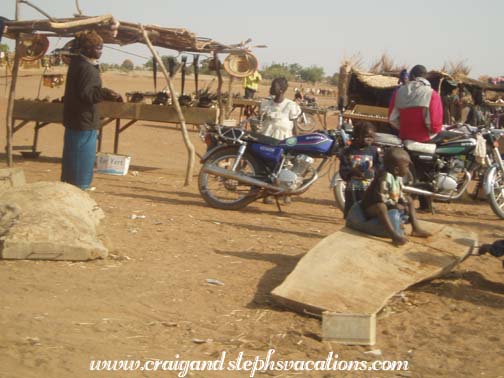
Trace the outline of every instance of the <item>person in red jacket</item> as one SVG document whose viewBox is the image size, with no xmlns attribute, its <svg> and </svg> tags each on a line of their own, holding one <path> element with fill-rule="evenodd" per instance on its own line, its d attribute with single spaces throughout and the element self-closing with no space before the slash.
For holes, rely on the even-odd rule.
<svg viewBox="0 0 504 378">
<path fill-rule="evenodd" d="M 427 71 L 425 67 L 421 65 L 415 65 L 410 72 L 410 80 L 407 84 L 403 85 L 393 94 L 389 107 L 389 121 L 392 126 L 399 130 L 399 137 L 403 140 L 410 140 L 418 142 L 428 142 L 431 138 L 442 130 L 443 111 L 441 99 L 440 95 L 432 89 L 430 84 L 426 78 Z"/>
</svg>

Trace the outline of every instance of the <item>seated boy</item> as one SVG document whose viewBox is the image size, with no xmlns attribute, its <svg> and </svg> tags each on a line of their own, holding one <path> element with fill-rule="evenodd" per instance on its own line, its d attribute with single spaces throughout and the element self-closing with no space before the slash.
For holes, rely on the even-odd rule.
<svg viewBox="0 0 504 378">
<path fill-rule="evenodd" d="M 404 234 L 402 224 L 404 219 L 408 217 L 413 227 L 412 236 L 427 237 L 431 234 L 422 230 L 418 223 L 414 207 L 411 200 L 405 196 L 402 190 L 402 177 L 408 173 L 410 162 L 408 153 L 400 148 L 392 148 L 386 151 L 383 161 L 384 170 L 378 173 L 366 191 L 362 201 L 354 205 L 347 216 L 347 226 L 359 231 L 382 237 L 390 237 L 395 245 L 403 245 L 408 241 Z"/>
</svg>

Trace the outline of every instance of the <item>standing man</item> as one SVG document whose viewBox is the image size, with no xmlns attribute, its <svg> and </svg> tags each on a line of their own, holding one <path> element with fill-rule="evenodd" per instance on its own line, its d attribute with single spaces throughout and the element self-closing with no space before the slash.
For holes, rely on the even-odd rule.
<svg viewBox="0 0 504 378">
<path fill-rule="evenodd" d="M 254 73 L 244 78 L 243 85 L 245 92 L 244 97 L 247 99 L 253 99 L 257 91 L 259 82 L 263 79 L 262 78 L 261 74 L 257 71 L 254 72 Z"/>
<path fill-rule="evenodd" d="M 64 98 L 63 124 L 65 128 L 61 181 L 72 184 L 84 190 L 91 189 L 96 152 L 97 131 L 100 127 L 100 117 L 97 110 L 97 103 L 101 102 L 106 95 L 111 98 L 116 98 L 121 96 L 111 90 L 103 88 L 97 60 L 102 56 L 103 40 L 95 31 L 86 31 L 77 35 L 74 45 L 75 51 L 80 54 L 72 56 L 67 75 Z"/>
<path fill-rule="evenodd" d="M 422 65 L 415 65 L 410 72 L 410 81 L 406 84 L 401 86 L 393 95 L 389 106 L 389 121 L 392 126 L 399 130 L 399 137 L 403 140 L 412 140 L 418 142 L 427 142 L 436 134 L 442 131 L 443 109 L 440 95 L 432 89 L 429 81 L 425 78 L 427 74 L 426 68 Z"/>
<path fill-rule="evenodd" d="M 404 140 L 406 145 L 411 141 L 424 143 L 429 141 L 433 137 L 442 130 L 443 112 L 442 101 L 440 95 L 432 89 L 430 83 L 426 78 L 427 72 L 426 68 L 422 65 L 416 65 L 411 69 L 408 83 L 401 86 L 393 95 L 389 107 L 389 121 L 392 126 L 399 130 L 399 135 L 400 139 Z M 419 196 L 420 207 L 419 211 L 432 211 L 432 202 L 430 197 Z"/>
</svg>

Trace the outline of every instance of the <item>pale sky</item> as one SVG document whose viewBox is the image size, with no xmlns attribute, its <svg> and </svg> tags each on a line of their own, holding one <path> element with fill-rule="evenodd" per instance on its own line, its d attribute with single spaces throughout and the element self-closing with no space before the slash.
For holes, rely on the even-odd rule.
<svg viewBox="0 0 504 378">
<path fill-rule="evenodd" d="M 208 37 L 225 44 L 237 43 L 252 38 L 254 44 L 265 44 L 269 48 L 253 50 L 261 65 L 276 63 L 298 63 L 304 66 L 318 65 L 324 68 L 326 76 L 338 71 L 343 59 L 357 55 L 361 56 L 365 69 L 385 52 L 398 64 L 410 67 L 416 64 L 423 64 L 429 69 L 440 69 L 445 62 L 463 62 L 471 68 L 470 76 L 475 78 L 485 74 L 492 76 L 504 75 L 504 50 L 501 46 L 504 32 L 504 0 L 419 0 L 415 1 L 403 0 L 378 1 L 366 0 L 341 1 L 337 0 L 262 0 L 246 1 L 214 0 L 210 1 L 192 0 L 80 0 L 80 7 L 85 15 L 111 14 L 120 20 L 171 27 L 183 27 L 202 37 Z M 54 17 L 71 17 L 76 11 L 74 0 L 29 0 Z M 125 59 L 131 59 L 137 64 L 143 64 L 145 60 L 105 48 L 102 62 L 120 63 Z M 0 15 L 14 19 L 15 0 L 2 0 Z M 120 49 L 149 57 L 150 53 L 146 46 L 137 44 Z M 21 19 L 44 18 L 23 3 L 21 9 Z M 63 46 L 63 42 L 53 37 L 50 49 Z M 174 55 L 173 51 L 157 48 L 161 55 Z"/>
</svg>

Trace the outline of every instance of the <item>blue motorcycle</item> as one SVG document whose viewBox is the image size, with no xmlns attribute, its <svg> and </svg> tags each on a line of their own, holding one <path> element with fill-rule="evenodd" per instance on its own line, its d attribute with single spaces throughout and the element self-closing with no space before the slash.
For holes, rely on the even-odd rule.
<svg viewBox="0 0 504 378">
<path fill-rule="evenodd" d="M 338 156 L 345 145 L 344 134 L 339 130 L 321 131 L 293 137 L 280 141 L 255 132 L 246 131 L 243 127 L 229 127 L 218 125 L 204 125 L 200 134 L 210 149 L 201 159 L 202 167 L 199 174 L 199 191 L 206 202 L 212 207 L 228 210 L 240 209 L 261 198 L 272 196 L 276 198 L 302 194 L 317 180 L 323 168 L 334 156 Z M 315 159 L 322 159 L 316 167 Z"/>
</svg>

